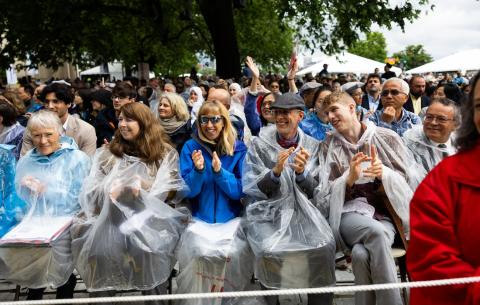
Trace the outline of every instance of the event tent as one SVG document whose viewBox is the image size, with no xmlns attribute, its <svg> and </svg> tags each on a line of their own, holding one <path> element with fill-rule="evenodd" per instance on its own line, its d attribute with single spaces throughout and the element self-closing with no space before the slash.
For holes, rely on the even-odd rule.
<svg viewBox="0 0 480 305">
<path fill-rule="evenodd" d="M 461 71 L 480 70 L 480 49 L 470 49 L 472 50 L 462 51 L 454 54 L 437 60 L 407 71 L 407 73 L 414 74 L 420 73 L 437 72 L 457 71 Z"/>
<path fill-rule="evenodd" d="M 104 71 L 106 70 L 101 66 L 97 66 L 80 72 L 80 76 L 84 77 L 89 76 L 96 76 L 109 75 L 113 78 L 114 77 L 117 79 L 123 79 L 124 74 L 123 71 L 123 67 L 121 63 L 119 62 L 115 62 L 111 63 L 108 63 L 108 71 Z"/>
<path fill-rule="evenodd" d="M 330 56 L 324 55 L 315 60 L 315 64 L 308 66 L 297 72 L 297 75 L 304 75 L 311 72 L 314 75 L 320 72 L 323 68 L 323 64 L 328 64 L 328 73 L 345 73 L 366 74 L 374 72 L 375 68 L 379 68 L 381 74 L 384 72 L 385 63 L 379 62 L 366 58 L 346 52 L 345 53 Z M 390 69 L 398 75 L 403 71 L 399 68 L 393 67 Z"/>
</svg>

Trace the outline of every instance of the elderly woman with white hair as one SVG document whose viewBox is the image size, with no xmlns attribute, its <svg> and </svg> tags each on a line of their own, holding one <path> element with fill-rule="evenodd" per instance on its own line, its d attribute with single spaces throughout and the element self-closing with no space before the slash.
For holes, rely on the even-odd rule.
<svg viewBox="0 0 480 305">
<path fill-rule="evenodd" d="M 46 286 L 57 288 L 57 298 L 72 298 L 76 280 L 72 274 L 74 267 L 72 258 L 69 228 L 74 215 L 81 209 L 78 198 L 84 179 L 88 174 L 91 164 L 90 159 L 84 152 L 80 151 L 72 138 L 61 136 L 62 124 L 58 116 L 53 112 L 43 110 L 31 115 L 27 127 L 27 131 L 31 136 L 34 148 L 19 160 L 15 177 L 15 187 L 19 197 L 27 204 L 24 215 L 17 215 L 22 220 L 2 238 L 3 245 L 0 249 L 0 277 L 17 284 L 29 287 L 27 299 L 41 299 Z M 45 247 L 34 246 L 42 243 Z"/>
<path fill-rule="evenodd" d="M 185 142 L 191 138 L 192 128 L 190 120 L 190 116 L 186 105 L 182 97 L 175 93 L 167 92 L 161 95 L 157 111 L 159 120 L 167 135 L 169 136 L 172 143 L 175 147 L 178 153 L 180 153 Z"/>
<path fill-rule="evenodd" d="M 199 87 L 193 86 L 189 89 L 189 98 L 187 102 L 188 108 L 190 112 L 192 125 L 194 123 L 197 117 L 197 114 L 204 101 L 204 97 L 203 96 L 202 91 Z"/>
<path fill-rule="evenodd" d="M 369 119 L 378 126 L 390 129 L 394 131 L 401 136 L 402 136 L 405 131 L 411 128 L 415 125 L 421 124 L 421 118 L 415 114 L 404 109 L 403 106 L 408 99 L 410 90 L 408 83 L 401 79 L 393 77 L 385 81 L 382 88 L 381 95 L 381 101 L 383 108 L 375 112 Z"/>
</svg>

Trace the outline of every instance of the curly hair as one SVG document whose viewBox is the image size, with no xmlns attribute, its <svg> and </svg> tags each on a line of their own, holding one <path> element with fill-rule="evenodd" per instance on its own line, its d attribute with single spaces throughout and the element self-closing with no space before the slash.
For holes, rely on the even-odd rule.
<svg viewBox="0 0 480 305">
<path fill-rule="evenodd" d="M 139 133 L 135 139 L 131 141 L 124 140 L 118 128 L 112 141 L 109 145 L 109 148 L 112 154 L 121 158 L 125 154 L 138 157 L 148 164 L 154 163 L 159 165 L 158 161 L 162 159 L 172 148 L 168 137 L 160 123 L 153 115 L 148 107 L 139 103 L 131 103 L 121 106 L 120 113 L 124 116 L 137 122 L 140 128 Z"/>
<path fill-rule="evenodd" d="M 474 120 L 474 109 L 475 87 L 479 85 L 480 73 L 479 71 L 470 82 L 471 90 L 465 103 L 463 104 L 461 112 L 462 114 L 462 121 L 460 126 L 457 132 L 457 138 L 455 142 L 456 147 L 460 151 L 464 151 L 469 149 L 475 146 L 478 141 L 479 137 L 479 133 L 475 125 Z"/>
</svg>

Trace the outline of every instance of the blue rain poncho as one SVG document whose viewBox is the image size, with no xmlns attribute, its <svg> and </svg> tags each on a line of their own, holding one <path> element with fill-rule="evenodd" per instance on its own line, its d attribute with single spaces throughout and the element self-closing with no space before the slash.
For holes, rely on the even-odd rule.
<svg viewBox="0 0 480 305">
<path fill-rule="evenodd" d="M 170 207 L 167 203 L 174 204 L 184 196 L 188 189 L 179 174 L 178 155 L 175 149 L 169 150 L 157 164 L 147 164 L 137 157 L 125 155 L 121 158 L 115 156 L 104 146 L 98 150 L 94 158 L 92 169 L 82 191 L 80 201 L 82 206 L 83 214 L 76 218 L 71 230 L 73 240 L 72 245 L 76 268 L 89 291 L 124 290 L 136 289 L 141 290 L 149 290 L 165 282 L 168 278 L 175 264 L 174 250 L 182 233 L 187 225 L 189 217 L 188 211 L 181 212 Z"/>
<path fill-rule="evenodd" d="M 15 164 L 16 164 L 14 152 L 15 152 L 15 146 L 11 145 L 0 144 L 0 238 L 11 229 L 23 217 L 24 213 L 25 203 L 17 196 L 14 183 L 15 173 Z"/>
<path fill-rule="evenodd" d="M 15 186 L 18 194 L 27 205 L 26 213 L 21 222 L 2 238 L 2 244 L 0 248 L 0 277 L 15 283 L 32 288 L 38 288 L 50 286 L 55 288 L 64 284 L 68 279 L 74 269 L 71 251 L 71 241 L 68 228 L 75 213 L 81 209 L 78 198 L 84 179 L 87 175 L 91 164 L 90 159 L 86 154 L 79 150 L 73 139 L 63 136 L 60 140 L 61 147 L 51 155 L 45 156 L 38 153 L 36 149 L 31 150 L 19 160 L 15 180 Z M 55 234 L 51 235 L 51 228 L 55 228 Z M 28 236 L 24 232 L 29 232 Z"/>
</svg>

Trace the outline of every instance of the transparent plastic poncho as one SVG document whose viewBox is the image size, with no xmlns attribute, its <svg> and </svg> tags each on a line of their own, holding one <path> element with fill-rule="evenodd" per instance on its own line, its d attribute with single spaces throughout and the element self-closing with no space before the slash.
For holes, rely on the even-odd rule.
<svg viewBox="0 0 480 305">
<path fill-rule="evenodd" d="M 375 126 L 374 122 L 365 122 L 366 128 L 358 142 L 354 144 L 349 142 L 335 130 L 322 143 L 320 151 L 320 165 L 325 171 L 320 176 L 321 181 L 315 196 L 316 205 L 328 216 L 329 222 L 337 242 L 337 249 L 348 252 L 349 250 L 342 238 L 339 229 L 341 217 L 344 208 L 346 185 L 350 161 L 356 153 L 362 152 L 370 156 L 370 148 L 372 144 L 376 146 L 377 154 L 383 165 L 382 184 L 386 194 L 395 212 L 403 222 L 404 236 L 408 237 L 409 219 L 409 202 L 413 195 L 412 187 L 408 184 L 412 174 L 408 165 L 409 161 L 407 149 L 398 135 L 391 130 Z"/>
<path fill-rule="evenodd" d="M 297 184 L 294 169 L 286 165 L 280 177 L 280 191 L 270 199 L 258 188 L 257 183 L 274 167 L 279 153 L 285 149 L 277 144 L 276 133 L 276 126 L 263 127 L 259 137 L 253 138 L 244 163 L 243 189 L 248 198 L 249 204 L 246 209 L 246 227 L 248 239 L 256 258 L 255 271 L 256 276 L 264 286 L 271 288 L 293 288 L 316 287 L 334 284 L 333 258 L 335 251 L 335 244 L 331 230 L 325 218 L 309 199 Z M 311 154 L 305 170 L 315 177 L 321 172 L 318 163 L 318 141 L 306 135 L 299 129 L 299 141 L 298 145 L 304 148 Z"/>
<path fill-rule="evenodd" d="M 15 150 L 15 146 L 11 145 L 0 144 L 0 237 L 1 237 L 20 221 L 24 214 L 25 210 L 25 204 L 17 195 L 14 184 L 16 160 L 14 154 Z"/>
<path fill-rule="evenodd" d="M 0 277 L 23 286 L 31 288 L 51 287 L 56 288 L 66 283 L 74 268 L 71 250 L 71 239 L 68 229 L 74 216 L 80 209 L 78 198 L 83 182 L 90 169 L 91 162 L 89 157 L 79 150 L 71 138 L 61 137 L 61 148 L 48 157 L 38 154 L 36 149 L 31 150 L 18 161 L 15 183 L 17 193 L 27 205 L 26 213 L 22 220 L 4 236 L 2 240 L 9 238 L 7 243 L 3 243 L 0 247 Z M 16 232 L 15 237 L 9 235 Z"/>
<path fill-rule="evenodd" d="M 84 281 L 88 291 L 123 290 L 135 289 L 148 290 L 166 282 L 175 264 L 174 251 L 181 234 L 187 225 L 189 217 L 188 211 L 174 209 L 167 204 L 175 204 L 187 193 L 187 187 L 179 175 L 177 152 L 173 148 L 156 164 L 148 165 L 137 157 L 125 155 L 121 158 L 114 157 L 107 148 L 101 148 L 96 153 L 90 174 L 84 186 L 80 200 L 83 212 L 75 221 L 71 229 L 73 250 L 76 268 Z"/>
<path fill-rule="evenodd" d="M 449 155 L 447 148 L 440 148 L 429 140 L 426 136 L 423 130 L 423 126 L 416 126 L 406 131 L 403 136 L 402 139 L 409 150 L 413 160 L 418 164 L 416 177 L 419 183 L 442 159 Z"/>
<path fill-rule="evenodd" d="M 210 224 L 195 218 L 184 233 L 178 247 L 177 254 L 180 272 L 177 278 L 178 289 L 176 293 L 190 293 L 236 291 L 245 290 L 253 275 L 253 255 L 242 227 L 242 222 L 241 218 L 235 218 L 226 223 Z M 186 305 L 237 304 L 238 300 L 233 298 L 226 298 L 222 299 L 206 299 L 182 300 L 179 304 Z"/>
</svg>

